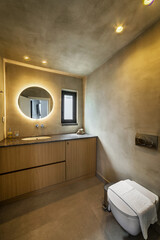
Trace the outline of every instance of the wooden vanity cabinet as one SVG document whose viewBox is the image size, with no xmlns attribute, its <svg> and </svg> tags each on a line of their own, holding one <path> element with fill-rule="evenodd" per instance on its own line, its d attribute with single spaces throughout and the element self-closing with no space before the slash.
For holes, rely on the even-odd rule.
<svg viewBox="0 0 160 240">
<path fill-rule="evenodd" d="M 86 175 L 95 175 L 96 169 L 96 138 L 88 138 L 90 139 L 86 139 L 76 140 L 66 141 L 66 179 L 68 180 L 72 179 Z"/>
<path fill-rule="evenodd" d="M 95 175 L 96 167 L 96 138 L 86 138 L 82 139 L 65 141 L 42 143 L 37 144 L 2 147 L 0 149 L 0 201 L 8 199 L 27 193 L 52 185 L 86 175 Z"/>
</svg>

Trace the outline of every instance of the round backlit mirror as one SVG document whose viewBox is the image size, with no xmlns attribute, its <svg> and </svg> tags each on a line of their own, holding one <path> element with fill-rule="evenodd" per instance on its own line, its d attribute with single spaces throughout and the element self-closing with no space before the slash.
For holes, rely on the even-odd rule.
<svg viewBox="0 0 160 240">
<path fill-rule="evenodd" d="M 20 93 L 18 100 L 18 104 L 21 111 L 28 117 L 32 119 L 40 119 L 44 118 L 49 115 L 53 108 L 53 100 L 49 92 L 48 92 L 44 89 L 40 87 L 30 87 L 28 88 L 27 88 Z"/>
</svg>

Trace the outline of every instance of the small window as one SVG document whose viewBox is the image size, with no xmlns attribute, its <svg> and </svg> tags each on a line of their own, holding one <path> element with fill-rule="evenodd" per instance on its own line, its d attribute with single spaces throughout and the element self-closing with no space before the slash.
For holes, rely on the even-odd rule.
<svg viewBox="0 0 160 240">
<path fill-rule="evenodd" d="M 61 111 L 61 123 L 64 125 L 70 125 L 77 124 L 77 118 L 76 120 L 77 110 L 77 93 L 75 92 L 70 91 L 66 91 L 62 90 L 62 94 Z"/>
</svg>

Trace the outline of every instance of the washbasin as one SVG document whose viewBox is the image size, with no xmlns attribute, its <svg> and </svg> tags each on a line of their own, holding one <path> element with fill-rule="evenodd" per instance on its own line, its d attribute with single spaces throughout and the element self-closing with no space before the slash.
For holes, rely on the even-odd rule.
<svg viewBox="0 0 160 240">
<path fill-rule="evenodd" d="M 29 141 L 40 140 L 52 138 L 49 136 L 39 136 L 37 137 L 29 137 L 23 138 L 21 139 L 25 141 Z"/>
</svg>

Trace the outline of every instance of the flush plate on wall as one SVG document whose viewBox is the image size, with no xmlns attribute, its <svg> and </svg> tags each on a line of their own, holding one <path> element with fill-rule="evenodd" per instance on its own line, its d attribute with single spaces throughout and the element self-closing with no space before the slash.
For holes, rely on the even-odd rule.
<svg viewBox="0 0 160 240">
<path fill-rule="evenodd" d="M 149 135 L 145 134 L 141 134 L 137 133 L 135 139 L 135 144 L 139 146 L 150 148 L 157 149 L 158 147 L 158 136 Z"/>
</svg>

